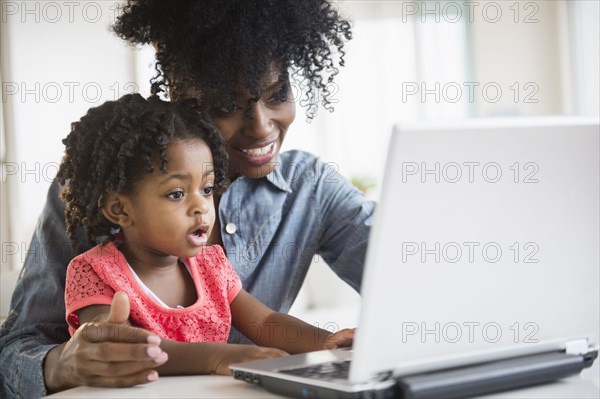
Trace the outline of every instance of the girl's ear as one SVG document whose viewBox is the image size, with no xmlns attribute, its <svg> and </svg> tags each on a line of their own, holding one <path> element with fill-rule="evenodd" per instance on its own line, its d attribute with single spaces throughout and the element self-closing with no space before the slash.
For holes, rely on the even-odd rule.
<svg viewBox="0 0 600 399">
<path fill-rule="evenodd" d="M 114 193 L 110 193 L 105 196 L 104 206 L 101 208 L 104 216 L 112 223 L 118 225 L 122 228 L 128 227 L 132 225 L 133 221 L 127 211 L 126 202 L 127 204 L 127 199 Z"/>
</svg>

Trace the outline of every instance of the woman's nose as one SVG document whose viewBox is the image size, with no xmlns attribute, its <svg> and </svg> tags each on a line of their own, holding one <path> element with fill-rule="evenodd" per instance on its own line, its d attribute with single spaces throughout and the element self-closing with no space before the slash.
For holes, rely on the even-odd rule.
<svg viewBox="0 0 600 399">
<path fill-rule="evenodd" d="M 269 138 L 274 133 L 275 124 L 272 118 L 271 110 L 267 107 L 262 100 L 261 100 L 253 105 L 251 114 L 252 118 L 250 119 L 245 118 L 245 124 L 243 134 L 258 139 L 262 139 Z"/>
</svg>

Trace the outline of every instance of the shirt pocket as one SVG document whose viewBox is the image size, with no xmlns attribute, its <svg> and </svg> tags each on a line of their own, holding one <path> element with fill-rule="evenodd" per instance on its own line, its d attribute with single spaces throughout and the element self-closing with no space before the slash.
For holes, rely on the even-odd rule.
<svg viewBox="0 0 600 399">
<path fill-rule="evenodd" d="M 225 207 L 222 211 L 222 235 L 228 258 L 243 281 L 249 277 L 259 266 L 266 261 L 265 254 L 271 245 L 277 245 L 273 241 L 277 239 L 276 234 L 282 222 L 287 193 L 274 188 L 268 184 L 257 184 L 257 187 L 236 190 L 229 193 Z"/>
</svg>

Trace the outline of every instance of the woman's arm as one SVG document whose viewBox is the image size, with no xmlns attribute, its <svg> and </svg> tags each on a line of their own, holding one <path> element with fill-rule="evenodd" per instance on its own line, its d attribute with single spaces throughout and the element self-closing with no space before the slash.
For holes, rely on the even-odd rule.
<svg viewBox="0 0 600 399">
<path fill-rule="evenodd" d="M 325 349 L 332 349 L 338 347 L 349 346 L 353 343 L 354 329 L 344 329 L 334 334 L 326 330 L 317 328 L 301 320 L 289 315 L 276 312 L 269 308 L 244 290 L 241 290 L 231 304 L 232 319 L 234 327 L 258 345 L 278 348 L 290 353 L 301 353 Z"/>
<path fill-rule="evenodd" d="M 360 291 L 368 241 L 375 208 L 375 202 L 369 200 L 349 181 L 338 172 L 334 165 L 317 161 L 315 166 L 319 172 L 315 188 L 317 203 L 315 207 L 319 212 L 320 228 L 321 235 L 319 239 L 318 252 L 336 274 L 358 292 Z"/>
<path fill-rule="evenodd" d="M 24 397 L 41 397 L 47 394 L 44 382 L 44 361 L 49 351 L 68 340 L 69 335 L 65 321 L 64 292 L 65 276 L 67 265 L 71 258 L 71 245 L 64 226 L 64 206 L 59 197 L 59 188 L 55 181 L 49 189 L 46 203 L 35 227 L 31 241 L 26 246 L 22 245 L 15 255 L 17 263 L 26 255 L 21 274 L 13 292 L 9 314 L 0 331 L 0 365 L 19 365 L 19 367 L 0 367 L 1 397 L 12 397 L 18 394 Z"/>
</svg>

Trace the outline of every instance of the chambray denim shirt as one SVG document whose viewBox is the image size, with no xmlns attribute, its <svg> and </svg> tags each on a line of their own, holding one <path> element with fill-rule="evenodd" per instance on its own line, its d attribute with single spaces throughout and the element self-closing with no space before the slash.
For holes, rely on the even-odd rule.
<svg viewBox="0 0 600 399">
<path fill-rule="evenodd" d="M 314 256 L 318 253 L 340 277 L 358 291 L 360 287 L 368 237 L 375 205 L 338 173 L 335 163 L 324 163 L 311 154 L 299 151 L 281 153 L 277 168 L 265 178 L 253 180 L 242 177 L 236 179 L 222 197 L 219 207 L 223 244 L 229 259 L 241 278 L 244 288 L 274 310 L 287 312 L 295 299 Z M 0 330 L 1 398 L 20 397 L 28 398 L 44 396 L 46 392 L 43 376 L 43 362 L 49 350 L 70 338 L 65 320 L 64 292 L 66 267 L 75 254 L 85 250 L 90 246 L 81 243 L 77 251 L 73 251 L 64 224 L 64 206 L 59 197 L 59 187 L 55 181 L 49 191 L 47 201 L 29 246 L 23 269 L 12 298 L 10 314 Z M 245 342 L 245 337 L 233 330 L 229 342 Z M 84 233 L 80 232 L 79 243 L 86 242 Z"/>
</svg>

